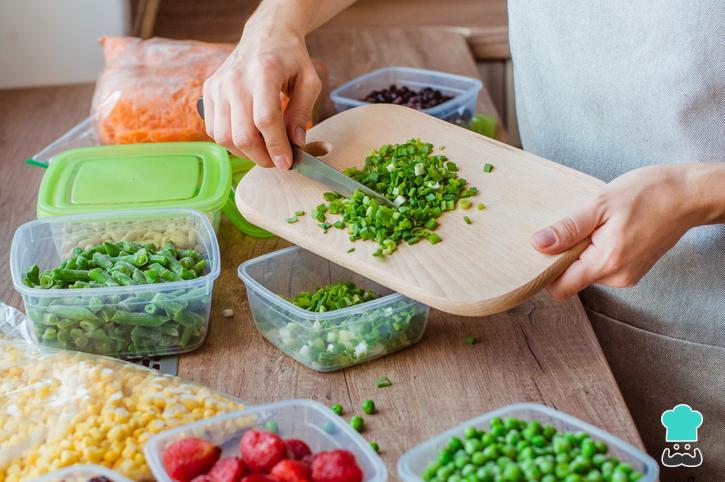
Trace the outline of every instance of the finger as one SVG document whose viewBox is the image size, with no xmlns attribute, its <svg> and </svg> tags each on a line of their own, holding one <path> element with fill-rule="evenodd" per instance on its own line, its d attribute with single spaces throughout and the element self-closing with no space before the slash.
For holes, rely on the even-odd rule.
<svg viewBox="0 0 725 482">
<path fill-rule="evenodd" d="M 552 282 L 547 288 L 549 292 L 555 299 L 562 300 L 574 295 L 583 289 L 597 281 L 600 271 L 598 264 L 594 245 L 589 245 L 581 255 L 580 258 L 570 265 L 565 272 Z"/>
<path fill-rule="evenodd" d="M 254 123 L 261 134 L 264 140 L 268 154 L 275 166 L 281 169 L 289 169 L 291 165 L 291 149 L 284 126 L 280 98 L 280 88 L 271 83 L 261 82 L 254 91 L 252 112 Z"/>
<path fill-rule="evenodd" d="M 229 104 L 225 101 L 215 104 L 213 127 L 213 138 L 216 143 L 225 147 L 228 149 L 233 146 L 231 131 L 230 109 Z"/>
<path fill-rule="evenodd" d="M 531 243 L 539 251 L 549 254 L 554 254 L 566 251 L 591 235 L 591 234 L 601 223 L 601 216 L 598 209 L 591 205 L 574 213 L 572 216 L 561 219 L 552 225 L 537 232 L 531 238 Z"/>
<path fill-rule="evenodd" d="M 203 84 L 203 99 L 204 117 L 203 121 L 205 126 L 206 133 L 210 138 L 214 138 L 214 130 L 213 126 L 214 122 L 214 102 L 210 90 L 208 80 Z"/>
<path fill-rule="evenodd" d="M 245 157 L 251 159 L 258 165 L 262 167 L 272 167 L 274 164 L 269 156 L 262 138 L 256 127 L 252 122 L 251 99 L 246 102 L 240 98 L 236 98 L 232 100 L 231 111 L 231 123 L 233 148 L 232 152 L 241 157 Z"/>
<path fill-rule="evenodd" d="M 312 67 L 302 73 L 297 78 L 290 96 L 290 101 L 284 114 L 284 121 L 288 137 L 298 146 L 304 147 L 306 138 L 306 127 L 308 122 L 312 116 L 312 111 L 317 98 L 321 90 L 321 81 Z"/>
</svg>

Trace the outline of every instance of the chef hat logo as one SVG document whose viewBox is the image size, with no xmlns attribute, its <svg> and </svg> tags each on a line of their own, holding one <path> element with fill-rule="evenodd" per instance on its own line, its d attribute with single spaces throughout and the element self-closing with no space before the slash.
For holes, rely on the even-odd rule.
<svg viewBox="0 0 725 482">
<path fill-rule="evenodd" d="M 679 404 L 672 409 L 664 412 L 661 417 L 661 423 L 666 429 L 666 442 L 698 442 L 698 428 L 703 424 L 703 417 L 700 411 L 694 410 L 687 404 Z"/>
</svg>

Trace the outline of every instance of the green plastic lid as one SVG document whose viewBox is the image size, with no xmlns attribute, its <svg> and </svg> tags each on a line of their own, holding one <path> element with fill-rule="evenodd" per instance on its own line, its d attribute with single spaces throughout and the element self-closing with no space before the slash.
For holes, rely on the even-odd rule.
<svg viewBox="0 0 725 482">
<path fill-rule="evenodd" d="M 175 142 L 171 143 L 136 144 L 90 147 L 69 150 L 56 156 L 42 179 L 38 199 L 37 214 L 39 218 L 53 216 L 139 208 L 190 208 L 209 213 L 222 209 L 227 202 L 231 186 L 232 172 L 227 151 L 218 145 L 207 142 Z"/>
</svg>

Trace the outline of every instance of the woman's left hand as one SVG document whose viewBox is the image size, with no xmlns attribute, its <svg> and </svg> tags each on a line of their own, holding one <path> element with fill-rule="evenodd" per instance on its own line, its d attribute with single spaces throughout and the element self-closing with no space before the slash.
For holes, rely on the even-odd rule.
<svg viewBox="0 0 725 482">
<path fill-rule="evenodd" d="M 700 210 L 696 192 L 691 189 L 685 166 L 650 166 L 626 173 L 609 183 L 592 202 L 572 215 L 534 234 L 531 240 L 534 247 L 540 251 L 549 254 L 560 253 L 591 237 L 591 243 L 573 264 L 547 288 L 555 299 L 564 299 L 595 283 L 616 287 L 629 287 L 636 284 L 668 250 L 672 248 L 688 229 L 700 223 Z"/>
</svg>

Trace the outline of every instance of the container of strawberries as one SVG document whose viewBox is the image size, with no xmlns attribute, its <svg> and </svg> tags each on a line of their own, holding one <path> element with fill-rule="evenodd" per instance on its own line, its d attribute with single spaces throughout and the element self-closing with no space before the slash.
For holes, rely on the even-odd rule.
<svg viewBox="0 0 725 482">
<path fill-rule="evenodd" d="M 161 482 L 383 482 L 387 480 L 387 471 L 382 461 L 365 440 L 338 416 L 320 403 L 309 400 L 289 400 L 254 407 L 192 423 L 159 433 L 148 441 L 144 448 L 146 459 L 156 479 Z"/>
</svg>

